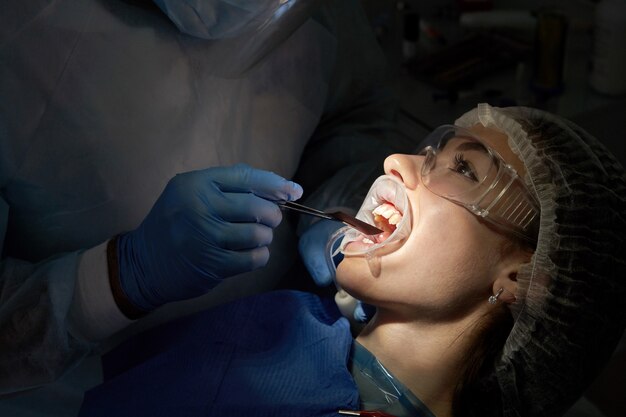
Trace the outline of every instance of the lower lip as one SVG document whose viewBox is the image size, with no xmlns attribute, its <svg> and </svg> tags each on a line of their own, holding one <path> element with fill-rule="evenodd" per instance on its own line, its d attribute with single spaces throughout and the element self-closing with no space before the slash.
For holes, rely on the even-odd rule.
<svg viewBox="0 0 626 417">
<path fill-rule="evenodd" d="M 349 252 L 361 252 L 367 250 L 376 244 L 383 242 L 390 237 L 391 233 L 389 232 L 385 232 L 381 234 L 376 236 L 370 236 L 366 237 L 362 235 L 356 240 L 349 243 L 345 246 L 344 251 Z M 376 243 L 369 243 L 364 241 L 364 239 L 368 239 L 373 241 Z"/>
<path fill-rule="evenodd" d="M 353 252 L 360 252 L 365 251 L 372 247 L 374 245 L 372 244 L 361 241 L 352 241 L 345 246 L 344 251 L 348 253 Z"/>
</svg>

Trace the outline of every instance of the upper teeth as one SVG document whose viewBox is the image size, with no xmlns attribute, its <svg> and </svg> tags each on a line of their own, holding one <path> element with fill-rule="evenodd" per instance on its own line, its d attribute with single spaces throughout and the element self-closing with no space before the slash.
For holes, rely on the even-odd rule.
<svg viewBox="0 0 626 417">
<path fill-rule="evenodd" d="M 395 206 L 389 203 L 383 203 L 374 209 L 372 213 L 383 217 L 387 219 L 388 223 L 392 225 L 396 225 L 400 222 L 402 218 L 402 214 L 395 208 Z"/>
</svg>

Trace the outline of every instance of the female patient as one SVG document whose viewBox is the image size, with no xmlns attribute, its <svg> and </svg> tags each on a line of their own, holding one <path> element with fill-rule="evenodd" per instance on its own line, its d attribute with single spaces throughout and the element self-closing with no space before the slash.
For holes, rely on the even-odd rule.
<svg viewBox="0 0 626 417">
<path fill-rule="evenodd" d="M 480 105 L 449 126 L 438 127 L 426 140 L 427 147 L 418 155 L 390 155 L 385 162 L 386 175 L 373 185 L 359 215 L 383 228 L 384 234 L 368 238 L 343 229 L 338 235 L 343 261 L 337 266 L 336 284 L 354 297 L 378 308 L 373 318 L 353 341 L 347 324 L 333 304 L 310 294 L 287 291 L 269 293 L 233 303 L 152 330 L 123 344 L 104 358 L 105 383 L 86 394 L 81 415 L 338 415 L 339 410 L 379 410 L 395 416 L 556 416 L 563 413 L 582 393 L 607 360 L 623 330 L 626 318 L 624 309 L 626 261 L 622 252 L 626 233 L 626 177 L 623 169 L 597 141 L 573 124 L 541 111 L 524 108 L 496 108 Z"/>
</svg>

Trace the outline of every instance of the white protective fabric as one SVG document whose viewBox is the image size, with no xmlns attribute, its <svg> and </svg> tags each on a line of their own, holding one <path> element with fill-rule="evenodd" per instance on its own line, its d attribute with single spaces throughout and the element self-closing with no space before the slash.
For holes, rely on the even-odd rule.
<svg viewBox="0 0 626 417">
<path fill-rule="evenodd" d="M 180 172 L 242 162 L 291 178 L 306 145 L 352 140 L 351 147 L 382 151 L 369 143 L 384 141 L 382 118 L 389 113 L 390 105 L 379 87 L 385 68 L 365 17 L 357 1 L 327 2 L 309 19 L 303 20 L 299 10 L 292 21 L 283 15 L 284 34 L 267 37 L 253 63 L 226 73 L 224 62 L 235 62 L 217 40 L 196 39 L 180 32 L 157 7 L 145 1 L 95 0 L 9 0 L 3 4 L 0 20 L 0 227 L 4 249 L 0 272 L 0 394 L 51 382 L 76 364 L 92 347 L 88 330 L 67 321 L 82 253 L 121 232 L 133 229 L 142 221 L 170 178 Z M 198 305 L 190 307 L 165 306 L 164 319 L 271 286 L 289 266 L 295 255 L 294 234 L 281 225 L 271 250 L 273 255 L 266 270 L 228 280 Z M 335 174 L 327 165 L 319 180 L 327 180 Z M 353 161 L 335 158 L 335 166 L 346 166 Z M 368 159 L 366 151 L 355 153 L 358 160 Z M 325 153 L 311 159 L 323 162 Z M 53 403 L 67 399 L 49 398 Z"/>
<path fill-rule="evenodd" d="M 212 62 L 212 72 L 227 76 L 237 76 L 248 70 L 298 28 L 310 17 L 311 11 L 319 6 L 320 0 L 154 0 L 155 4 L 165 13 L 181 32 L 197 38 L 209 40 L 221 40 L 213 45 L 213 52 L 222 59 Z"/>
</svg>

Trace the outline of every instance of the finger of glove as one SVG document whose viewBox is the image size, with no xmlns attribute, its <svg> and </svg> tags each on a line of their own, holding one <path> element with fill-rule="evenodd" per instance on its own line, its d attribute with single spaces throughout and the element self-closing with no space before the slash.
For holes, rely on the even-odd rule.
<svg viewBox="0 0 626 417">
<path fill-rule="evenodd" d="M 342 225 L 339 223 L 327 220 L 322 220 L 311 226 L 300 238 L 298 247 L 304 264 L 316 284 L 320 286 L 326 286 L 332 283 L 334 278 L 328 262 L 327 244 L 331 235 Z"/>
<path fill-rule="evenodd" d="M 273 238 L 273 232 L 272 228 L 261 224 L 251 223 L 231 223 L 215 232 L 220 234 L 218 240 L 221 247 L 230 250 L 237 250 L 252 249 L 270 245 Z"/>
<path fill-rule="evenodd" d="M 354 320 L 360 323 L 366 323 L 372 318 L 376 311 L 375 307 L 369 304 L 358 301 L 353 313 Z"/>
<path fill-rule="evenodd" d="M 211 179 L 219 185 L 220 189 L 224 192 L 250 192 L 260 197 L 275 201 L 293 201 L 298 199 L 302 196 L 303 190 L 299 184 L 288 180 L 272 172 L 256 169 L 244 164 L 238 164 L 230 167 L 222 167 L 209 169 Z"/>
<path fill-rule="evenodd" d="M 273 228 L 278 226 L 282 220 L 282 212 L 276 203 L 267 200 L 250 193 L 227 193 L 220 199 L 216 201 L 212 201 L 211 204 L 222 219 L 228 222 L 238 222 L 259 223 Z"/>
<path fill-rule="evenodd" d="M 270 254 L 268 246 L 264 246 L 258 248 L 239 251 L 226 251 L 221 258 L 223 261 L 219 268 L 222 276 L 227 277 L 254 270 L 262 267 L 266 265 L 269 259 Z"/>
</svg>

